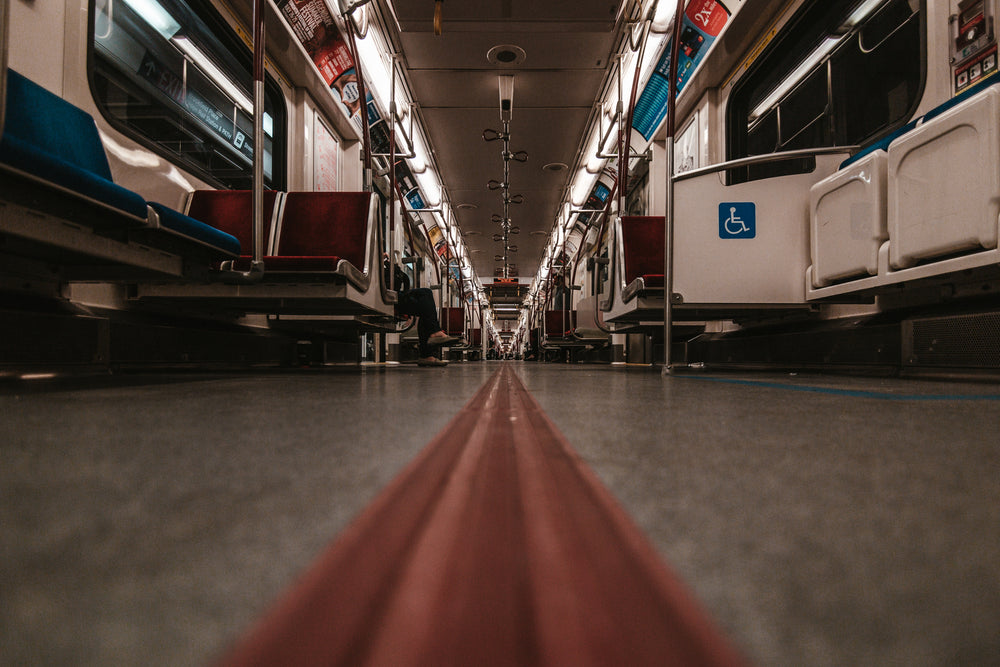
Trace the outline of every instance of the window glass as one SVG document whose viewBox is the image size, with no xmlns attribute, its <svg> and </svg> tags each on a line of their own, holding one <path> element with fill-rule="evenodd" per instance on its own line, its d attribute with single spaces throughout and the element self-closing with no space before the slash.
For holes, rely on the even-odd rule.
<svg viewBox="0 0 1000 667">
<path fill-rule="evenodd" d="M 778 106 L 779 118 L 779 150 L 790 150 L 828 145 L 833 140 L 828 130 L 829 124 L 822 122 L 828 111 L 828 80 L 826 67 L 821 67 L 788 93 Z"/>
<path fill-rule="evenodd" d="M 249 51 L 213 9 L 199 0 L 97 0 L 91 11 L 93 34 L 91 58 L 93 96 L 106 117 L 119 128 L 187 170 L 220 187 L 247 189 L 252 186 L 253 144 L 253 108 Z M 271 80 L 265 87 L 264 140 L 264 171 L 266 187 L 282 189 L 285 183 L 284 148 L 285 113 L 283 99 Z"/>
<path fill-rule="evenodd" d="M 863 145 L 907 123 L 919 100 L 925 75 L 923 12 L 924 3 L 916 0 L 856 0 L 852 2 L 811 2 L 794 18 L 734 89 L 728 108 L 727 142 L 729 159 L 793 150 L 834 146 Z M 773 176 L 766 167 L 732 171 L 731 176 L 738 179 Z"/>
</svg>

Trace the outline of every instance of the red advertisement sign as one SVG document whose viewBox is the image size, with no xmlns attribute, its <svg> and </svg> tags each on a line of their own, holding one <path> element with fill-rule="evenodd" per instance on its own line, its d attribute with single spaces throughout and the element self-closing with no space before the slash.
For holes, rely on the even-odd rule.
<svg viewBox="0 0 1000 667">
<path fill-rule="evenodd" d="M 728 20 L 728 12 L 715 0 L 693 0 L 687 8 L 686 13 L 688 20 L 703 32 L 712 37 L 718 37 Z"/>
<path fill-rule="evenodd" d="M 278 4 L 286 19 L 326 82 L 339 93 L 341 100 L 353 116 L 358 111 L 360 106 L 355 67 L 349 47 L 341 36 L 327 7 L 323 0 L 285 0 Z"/>
</svg>

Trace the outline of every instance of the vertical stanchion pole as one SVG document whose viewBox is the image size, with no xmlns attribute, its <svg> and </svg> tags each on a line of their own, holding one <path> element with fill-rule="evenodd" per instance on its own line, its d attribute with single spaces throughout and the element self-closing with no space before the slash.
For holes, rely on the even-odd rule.
<svg viewBox="0 0 1000 667">
<path fill-rule="evenodd" d="M 487 349 L 488 351 L 487 338 L 488 333 L 485 324 L 485 307 L 480 301 L 479 316 L 479 321 L 481 356 L 482 361 L 487 361 Z"/>
<path fill-rule="evenodd" d="M 253 76 L 253 165 L 252 188 L 253 220 L 253 263 L 259 265 L 263 263 L 264 241 L 263 207 L 264 139 L 263 125 L 264 105 L 265 35 L 264 20 L 265 0 L 254 0 L 253 11 L 253 45 L 254 53 Z"/>
<path fill-rule="evenodd" d="M 394 255 L 395 247 L 396 193 L 397 182 L 396 163 L 396 70 L 397 56 L 393 53 L 391 61 L 391 98 L 389 115 L 390 131 L 390 177 L 389 216 L 389 240 L 388 244 L 389 266 L 389 290 L 397 290 L 394 265 L 395 259 Z"/>
<path fill-rule="evenodd" d="M 672 357 L 673 310 L 672 305 L 673 283 L 674 190 L 674 145 L 677 86 L 677 62 L 679 55 L 679 45 L 685 4 L 684 0 L 677 0 L 672 33 L 668 95 L 668 108 L 666 124 L 667 139 L 666 144 L 667 175 L 666 188 L 667 193 L 664 238 L 664 360 L 663 375 L 671 375 Z"/>
<path fill-rule="evenodd" d="M 8 0 L 0 0 L 0 76 L 3 76 L 0 80 L 0 132 L 1 134 L 4 126 L 6 105 L 6 89 L 9 33 L 9 13 Z"/>
</svg>

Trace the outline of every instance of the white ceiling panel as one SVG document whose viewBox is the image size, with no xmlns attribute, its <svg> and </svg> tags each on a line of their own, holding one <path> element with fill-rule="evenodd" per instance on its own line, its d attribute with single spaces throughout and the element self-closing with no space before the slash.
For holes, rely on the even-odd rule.
<svg viewBox="0 0 1000 667">
<path fill-rule="evenodd" d="M 523 280 L 534 275 L 571 176 L 568 170 L 554 171 L 541 168 L 555 162 L 573 167 L 587 123 L 605 77 L 609 57 L 621 38 L 618 16 L 622 0 L 449 0 L 443 3 L 443 35 L 432 34 L 434 3 L 429 0 L 381 0 L 382 6 L 391 6 L 397 21 L 386 21 L 399 29 L 393 40 L 400 46 L 407 79 L 424 124 L 442 180 L 452 199 L 477 275 L 488 283 L 498 265 L 493 258 L 503 250 L 492 238 L 501 229 L 491 218 L 504 212 L 500 192 L 487 190 L 487 181 L 503 178 L 502 142 L 484 142 L 482 135 L 484 129 L 501 130 L 497 76 L 513 73 L 515 83 L 510 150 L 528 152 L 528 163 L 510 162 L 511 192 L 524 195 L 525 204 L 511 207 L 511 220 L 521 231 L 511 241 L 519 247 L 513 259 Z M 487 53 L 498 45 L 515 45 L 524 51 L 524 58 L 511 64 L 488 60 Z"/>
</svg>

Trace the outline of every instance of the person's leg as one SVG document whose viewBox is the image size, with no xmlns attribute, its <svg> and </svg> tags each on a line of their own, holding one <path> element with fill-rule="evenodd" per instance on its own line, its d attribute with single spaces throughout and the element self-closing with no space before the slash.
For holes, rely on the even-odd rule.
<svg viewBox="0 0 1000 667">
<path fill-rule="evenodd" d="M 420 316 L 423 310 L 420 296 L 414 293 L 420 290 L 405 290 L 399 292 L 395 309 L 397 315 L 404 315 L 412 317 L 417 317 L 418 339 L 420 356 L 425 357 L 430 356 L 428 352 L 428 347 L 426 343 L 429 334 L 425 334 L 423 320 Z"/>
<path fill-rule="evenodd" d="M 408 294 L 414 305 L 415 314 L 418 318 L 418 331 L 420 354 L 423 358 L 434 356 L 434 351 L 428 344 L 429 337 L 441 329 L 437 314 L 437 310 L 432 291 L 427 288 L 419 288 L 410 291 Z"/>
<path fill-rule="evenodd" d="M 397 312 L 404 314 L 412 314 L 418 318 L 417 324 L 420 355 L 423 360 L 435 360 L 435 348 L 459 340 L 454 337 L 446 335 L 442 329 L 432 291 L 427 288 L 418 288 L 402 293 L 397 306 Z"/>
<path fill-rule="evenodd" d="M 439 321 L 437 307 L 431 290 L 427 288 L 419 288 L 410 291 L 409 293 L 416 304 L 417 314 L 421 319 L 422 324 L 424 321 L 429 328 L 428 336 L 442 329 Z"/>
</svg>

